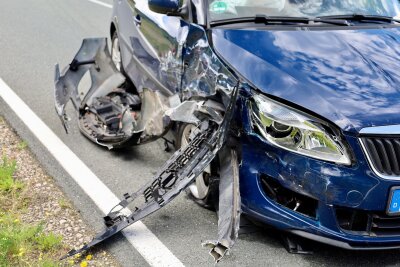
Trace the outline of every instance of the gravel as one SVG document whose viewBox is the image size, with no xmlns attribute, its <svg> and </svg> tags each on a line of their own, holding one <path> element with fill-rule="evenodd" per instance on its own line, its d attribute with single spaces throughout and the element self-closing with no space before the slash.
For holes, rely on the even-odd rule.
<svg viewBox="0 0 400 267">
<path fill-rule="evenodd" d="M 16 161 L 17 165 L 17 170 L 14 177 L 24 182 L 29 189 L 29 204 L 26 211 L 24 211 L 21 220 L 26 223 L 33 224 L 43 223 L 45 232 L 52 232 L 62 236 L 65 247 L 70 249 L 77 248 L 90 241 L 94 233 L 90 227 L 85 224 L 80 215 L 63 193 L 57 186 L 53 178 L 47 175 L 27 146 L 16 134 L 2 117 L 0 117 L 0 156 L 5 156 Z M 66 265 L 83 266 L 120 266 L 114 257 L 105 251 L 100 250 L 96 250 L 87 254 L 67 260 L 62 263 Z"/>
</svg>

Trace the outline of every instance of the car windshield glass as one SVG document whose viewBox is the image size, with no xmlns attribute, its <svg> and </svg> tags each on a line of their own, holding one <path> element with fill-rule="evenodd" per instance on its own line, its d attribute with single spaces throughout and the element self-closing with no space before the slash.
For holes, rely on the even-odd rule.
<svg viewBox="0 0 400 267">
<path fill-rule="evenodd" d="M 259 15 L 264 15 L 270 17 L 308 17 L 335 16 L 357 14 L 376 16 L 398 17 L 400 10 L 400 5 L 398 0 L 223 0 L 208 0 L 208 4 L 210 21 L 214 21 L 247 17 Z"/>
</svg>

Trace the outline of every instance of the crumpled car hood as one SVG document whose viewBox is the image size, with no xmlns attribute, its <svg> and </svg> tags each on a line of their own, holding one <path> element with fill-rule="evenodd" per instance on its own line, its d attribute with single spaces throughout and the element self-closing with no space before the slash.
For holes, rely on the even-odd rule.
<svg viewBox="0 0 400 267">
<path fill-rule="evenodd" d="M 356 132 L 365 127 L 400 124 L 400 27 L 375 29 L 353 29 L 349 28 L 332 30 L 328 28 L 307 31 L 299 30 L 227 29 L 212 29 L 212 41 L 215 49 L 224 60 L 249 81 L 260 90 L 267 94 L 275 96 L 298 105 L 322 116 L 334 123 L 345 131 Z"/>
</svg>

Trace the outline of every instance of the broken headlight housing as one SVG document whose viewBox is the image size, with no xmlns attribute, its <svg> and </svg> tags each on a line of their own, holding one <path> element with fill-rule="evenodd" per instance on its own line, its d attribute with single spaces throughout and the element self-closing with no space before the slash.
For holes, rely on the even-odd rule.
<svg viewBox="0 0 400 267">
<path fill-rule="evenodd" d="M 272 100 L 262 95 L 255 94 L 251 103 L 251 111 L 253 119 L 253 127 L 257 128 L 262 136 L 270 143 L 281 148 L 303 155 L 322 160 L 347 165 L 351 165 L 351 160 L 349 154 L 347 153 L 345 144 L 342 142 L 339 134 L 335 134 L 333 128 L 317 119 Z"/>
</svg>

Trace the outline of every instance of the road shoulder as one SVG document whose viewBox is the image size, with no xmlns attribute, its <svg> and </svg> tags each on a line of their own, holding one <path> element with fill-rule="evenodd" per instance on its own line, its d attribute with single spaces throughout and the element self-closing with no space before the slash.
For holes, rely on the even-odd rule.
<svg viewBox="0 0 400 267">
<path fill-rule="evenodd" d="M 34 226 L 42 225 L 43 229 L 43 233 L 62 237 L 62 245 L 59 249 L 58 253 L 54 253 L 53 257 L 60 256 L 69 249 L 74 247 L 78 247 L 89 241 L 93 233 L 92 229 L 85 224 L 79 213 L 56 184 L 53 178 L 49 176 L 31 152 L 26 142 L 20 139 L 4 119 L 0 116 L 0 153 L 3 158 L 16 163 L 16 170 L 13 176 L 14 179 L 24 184 L 25 190 L 25 194 L 24 199 L 28 199 L 26 207 L 22 210 L 18 210 L 18 220 L 27 225 Z M 120 266 L 117 260 L 103 249 L 97 249 L 86 254 L 63 262 L 63 265 L 88 266 Z M 37 260 L 40 260 L 40 254 Z"/>
</svg>

